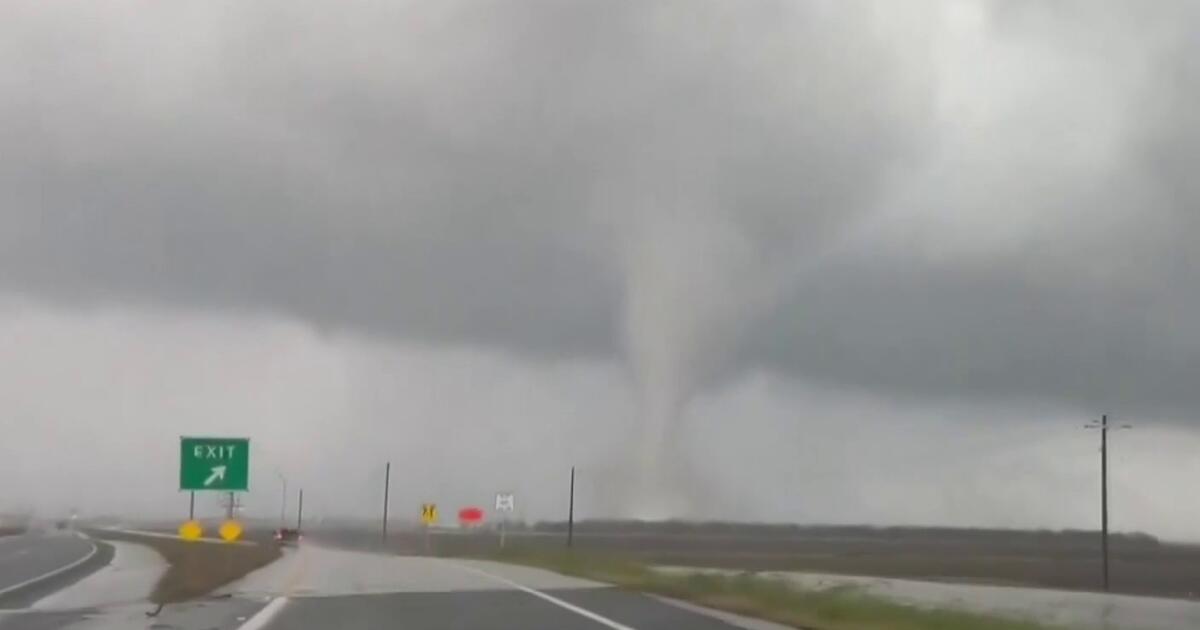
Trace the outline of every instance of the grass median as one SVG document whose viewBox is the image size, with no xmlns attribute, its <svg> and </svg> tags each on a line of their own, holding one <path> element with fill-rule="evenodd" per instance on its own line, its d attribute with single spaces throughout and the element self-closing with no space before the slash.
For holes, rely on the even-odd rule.
<svg viewBox="0 0 1200 630">
<path fill-rule="evenodd" d="M 266 566 L 280 557 L 281 553 L 277 546 L 268 541 L 251 541 L 258 544 L 238 545 L 184 541 L 177 539 L 146 536 L 122 532 L 105 531 L 94 533 L 99 538 L 132 542 L 153 548 L 166 560 L 169 566 L 151 593 L 150 601 L 159 604 L 175 603 L 203 597 L 259 568 Z"/>
<path fill-rule="evenodd" d="M 656 571 L 636 561 L 597 555 L 560 552 L 507 552 L 492 556 L 487 559 L 543 568 L 564 574 L 612 584 L 624 588 L 676 598 L 709 607 L 810 630 L 1051 630 L 1051 627 L 1032 622 L 947 609 L 928 608 L 903 604 L 868 594 L 857 588 L 841 587 L 819 590 L 806 590 L 784 580 L 760 577 L 749 574 L 682 573 Z"/>
</svg>

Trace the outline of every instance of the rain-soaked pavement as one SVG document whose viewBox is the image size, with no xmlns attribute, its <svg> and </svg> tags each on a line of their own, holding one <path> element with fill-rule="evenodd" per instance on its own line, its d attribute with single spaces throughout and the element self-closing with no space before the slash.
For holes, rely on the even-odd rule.
<svg viewBox="0 0 1200 630">
<path fill-rule="evenodd" d="M 111 563 L 86 578 L 20 610 L 0 611 L 0 630 L 161 630 L 265 628 L 322 628 L 333 622 L 366 628 L 403 621 L 407 627 L 509 628 L 516 621 L 524 628 L 592 628 L 598 618 L 603 625 L 641 630 L 682 627 L 729 630 L 765 626 L 757 622 L 720 617 L 701 609 L 694 609 L 539 570 L 491 563 L 365 553 L 310 546 L 288 551 L 281 560 L 250 574 L 207 599 L 155 608 L 146 599 L 167 565 L 152 548 L 114 541 Z M 789 580 L 809 589 L 852 586 L 882 597 L 913 605 L 947 607 L 1028 619 L 1081 630 L 1178 630 L 1200 627 L 1200 602 L 1094 593 L 804 573 L 766 572 L 757 574 Z"/>
<path fill-rule="evenodd" d="M 37 601 L 28 608 L 0 611 L 0 630 L 115 630 L 138 629 L 169 630 L 200 628 L 216 630 L 236 629 L 266 604 L 263 598 L 224 597 L 172 605 L 159 609 L 146 600 L 167 566 L 165 560 L 151 548 L 133 543 L 112 541 L 107 543 L 114 549 L 111 563 L 82 580 Z"/>
<path fill-rule="evenodd" d="M 0 613 L 0 630 L 324 630 L 335 627 L 351 630 L 396 627 L 437 630 L 593 630 L 604 627 L 616 630 L 783 630 L 779 626 L 679 604 L 533 568 L 488 562 L 359 552 L 309 545 L 287 550 L 281 559 L 248 575 L 206 599 L 156 608 L 145 600 L 166 566 L 153 550 L 117 542 L 112 564 L 82 581 L 21 610 Z"/>
</svg>

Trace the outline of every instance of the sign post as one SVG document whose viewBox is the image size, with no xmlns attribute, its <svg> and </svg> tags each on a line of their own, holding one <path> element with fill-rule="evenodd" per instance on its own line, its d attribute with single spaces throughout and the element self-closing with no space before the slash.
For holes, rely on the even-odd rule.
<svg viewBox="0 0 1200 630">
<path fill-rule="evenodd" d="M 425 542 L 426 553 L 432 556 L 432 548 L 430 528 L 438 522 L 438 512 L 437 505 L 433 503 L 424 503 L 421 507 L 422 512 L 421 516 L 421 520 L 424 526 Z"/>
<path fill-rule="evenodd" d="M 385 483 L 383 503 L 382 541 L 386 546 L 387 540 L 388 516 L 388 512 L 390 489 L 390 461 L 387 461 L 385 469 Z"/>
<path fill-rule="evenodd" d="M 511 493 L 497 493 L 495 501 L 495 509 L 503 515 L 499 525 L 500 531 L 499 545 L 501 549 L 505 549 L 506 535 L 506 524 L 509 516 L 515 509 L 515 496 Z"/>
<path fill-rule="evenodd" d="M 248 491 L 249 465 L 249 438 L 194 437 L 180 437 L 180 491 L 191 491 L 190 519 L 180 530 L 180 534 L 186 539 L 194 540 L 200 537 L 200 528 L 194 520 L 194 496 L 196 491 L 214 491 L 228 494 L 227 519 L 217 531 L 224 540 L 232 542 L 241 536 L 243 528 L 235 519 L 236 493 Z"/>
<path fill-rule="evenodd" d="M 180 491 L 204 491 L 243 492 L 248 490 L 249 465 L 249 438 L 223 438 L 181 437 L 180 477 Z"/>
</svg>

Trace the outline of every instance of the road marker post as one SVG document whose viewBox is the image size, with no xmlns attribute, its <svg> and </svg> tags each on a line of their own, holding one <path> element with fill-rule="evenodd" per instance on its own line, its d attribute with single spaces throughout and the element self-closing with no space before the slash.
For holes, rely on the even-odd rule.
<svg viewBox="0 0 1200 630">
<path fill-rule="evenodd" d="M 495 501 L 495 509 L 502 515 L 499 525 L 499 547 L 503 550 L 506 544 L 506 526 L 508 519 L 508 515 L 514 511 L 515 507 L 515 498 L 513 493 L 510 492 L 506 493 L 497 493 Z"/>
<path fill-rule="evenodd" d="M 227 542 L 233 542 L 239 539 L 244 531 L 242 526 L 237 520 L 228 520 L 220 525 L 219 532 L 221 538 Z"/>
<path fill-rule="evenodd" d="M 199 539 L 203 536 L 203 526 L 197 521 L 193 519 L 182 524 L 178 529 L 179 537 L 188 541 L 195 541 Z"/>
</svg>

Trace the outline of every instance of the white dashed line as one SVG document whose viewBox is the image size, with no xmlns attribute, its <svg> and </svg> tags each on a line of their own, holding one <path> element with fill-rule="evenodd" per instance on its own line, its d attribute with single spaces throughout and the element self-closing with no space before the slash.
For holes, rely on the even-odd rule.
<svg viewBox="0 0 1200 630">
<path fill-rule="evenodd" d="M 260 630 L 266 627 L 269 622 L 283 609 L 288 600 L 286 597 L 276 597 L 238 628 L 238 630 Z"/>
<path fill-rule="evenodd" d="M 472 572 L 531 595 L 596 622 L 614 630 L 635 630 L 634 628 L 622 624 L 548 594 L 477 568 L 457 563 L 451 563 L 457 567 Z"/>
</svg>

